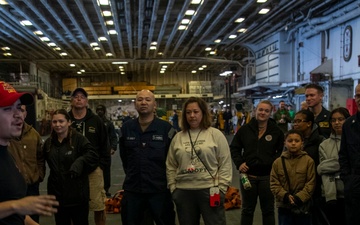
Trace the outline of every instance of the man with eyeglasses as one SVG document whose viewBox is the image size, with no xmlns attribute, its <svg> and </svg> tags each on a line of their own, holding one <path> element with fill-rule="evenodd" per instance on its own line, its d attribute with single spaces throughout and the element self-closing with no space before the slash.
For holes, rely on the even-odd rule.
<svg viewBox="0 0 360 225">
<path fill-rule="evenodd" d="M 346 224 L 360 224 L 360 179 L 360 111 L 360 84 L 358 84 L 355 89 L 355 101 L 357 106 L 358 112 L 354 115 L 348 118 L 343 125 L 342 130 L 342 134 L 339 154 L 340 172 L 341 172 L 340 176 L 344 183 L 345 214 L 346 218 Z"/>
<path fill-rule="evenodd" d="M 106 220 L 105 207 L 105 196 L 103 172 L 104 168 L 106 167 L 110 156 L 109 145 L 106 128 L 100 117 L 93 113 L 88 107 L 88 93 L 82 88 L 76 88 L 71 95 L 71 110 L 69 113 L 72 123 L 72 127 L 74 128 L 89 140 L 99 155 L 99 167 L 89 175 L 90 198 L 89 205 L 90 210 L 94 212 L 95 225 L 105 225 Z"/>
<path fill-rule="evenodd" d="M 324 91 L 322 87 L 316 84 L 308 84 L 305 88 L 305 92 L 306 102 L 308 106 L 308 109 L 314 114 L 315 120 L 314 122 L 318 125 L 319 133 L 326 138 L 329 138 L 331 131 L 329 121 L 330 112 L 322 106 L 322 100 L 324 95 Z"/>
</svg>

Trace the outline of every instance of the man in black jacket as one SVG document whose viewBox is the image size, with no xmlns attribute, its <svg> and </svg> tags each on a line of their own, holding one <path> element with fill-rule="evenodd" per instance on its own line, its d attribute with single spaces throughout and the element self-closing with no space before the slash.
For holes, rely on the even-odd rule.
<svg viewBox="0 0 360 225">
<path fill-rule="evenodd" d="M 356 224 L 360 224 L 360 180 L 360 112 L 360 84 L 358 84 L 355 89 L 355 100 L 357 105 L 358 111 L 356 114 L 348 118 L 343 125 L 342 130 L 341 144 L 340 146 L 339 159 L 341 175 L 340 176 L 344 183 L 344 195 L 346 215 L 346 224 L 349 225 Z"/>
<path fill-rule="evenodd" d="M 69 114 L 71 118 L 73 127 L 87 138 L 96 150 L 99 156 L 99 167 L 89 175 L 90 196 L 89 209 L 94 212 L 95 225 L 105 225 L 106 220 L 105 207 L 105 196 L 103 172 L 108 163 L 108 159 L 110 156 L 106 127 L 100 118 L 89 109 L 87 108 L 88 104 L 88 93 L 82 88 L 76 88 L 71 95 L 71 110 Z"/>
</svg>

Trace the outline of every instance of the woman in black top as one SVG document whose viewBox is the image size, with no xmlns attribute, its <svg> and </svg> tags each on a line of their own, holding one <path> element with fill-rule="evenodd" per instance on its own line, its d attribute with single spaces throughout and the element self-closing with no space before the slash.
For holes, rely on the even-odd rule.
<svg viewBox="0 0 360 225">
<path fill-rule="evenodd" d="M 54 112 L 51 123 L 53 130 L 50 137 L 45 141 L 44 148 L 45 158 L 50 169 L 50 174 L 48 180 L 48 193 L 55 195 L 59 203 L 58 212 L 55 216 L 55 221 L 57 225 L 70 225 L 72 220 L 72 225 L 88 225 L 89 201 L 89 185 L 88 174 L 94 170 L 98 165 L 98 155 L 90 143 L 86 138 L 71 127 L 71 122 L 69 114 L 63 109 L 59 109 Z"/>
</svg>

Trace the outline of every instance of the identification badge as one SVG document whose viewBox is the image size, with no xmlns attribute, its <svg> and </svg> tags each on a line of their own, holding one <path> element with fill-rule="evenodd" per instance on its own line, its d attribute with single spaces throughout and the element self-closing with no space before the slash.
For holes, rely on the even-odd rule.
<svg viewBox="0 0 360 225">
<path fill-rule="evenodd" d="M 212 207 L 216 207 L 220 206 L 220 191 L 218 187 L 211 187 L 209 193 L 210 191 L 210 206 Z"/>
</svg>

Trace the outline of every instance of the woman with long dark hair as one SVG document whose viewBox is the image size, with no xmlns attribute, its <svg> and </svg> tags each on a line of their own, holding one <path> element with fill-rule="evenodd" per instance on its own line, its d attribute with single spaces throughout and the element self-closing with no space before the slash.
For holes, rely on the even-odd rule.
<svg viewBox="0 0 360 225">
<path fill-rule="evenodd" d="M 321 176 L 322 182 L 322 191 L 325 203 L 325 212 L 329 221 L 330 225 L 336 225 L 344 223 L 345 219 L 344 185 L 342 180 L 340 178 L 340 172 L 339 155 L 342 132 L 342 126 L 347 118 L 350 117 L 349 111 L 345 107 L 340 107 L 331 111 L 330 116 L 330 125 L 331 133 L 330 137 L 322 142 L 319 147 L 319 157 L 320 163 L 317 168 L 317 173 Z"/>
<path fill-rule="evenodd" d="M 47 188 L 49 194 L 55 195 L 59 202 L 58 211 L 55 215 L 55 221 L 57 225 L 88 225 L 89 201 L 89 185 L 88 174 L 94 170 L 98 165 L 98 155 L 90 143 L 86 138 L 71 127 L 71 122 L 69 114 L 64 109 L 60 109 L 53 112 L 51 121 L 52 129 L 51 135 L 44 143 L 44 150 L 45 158 L 50 169 Z"/>
</svg>

